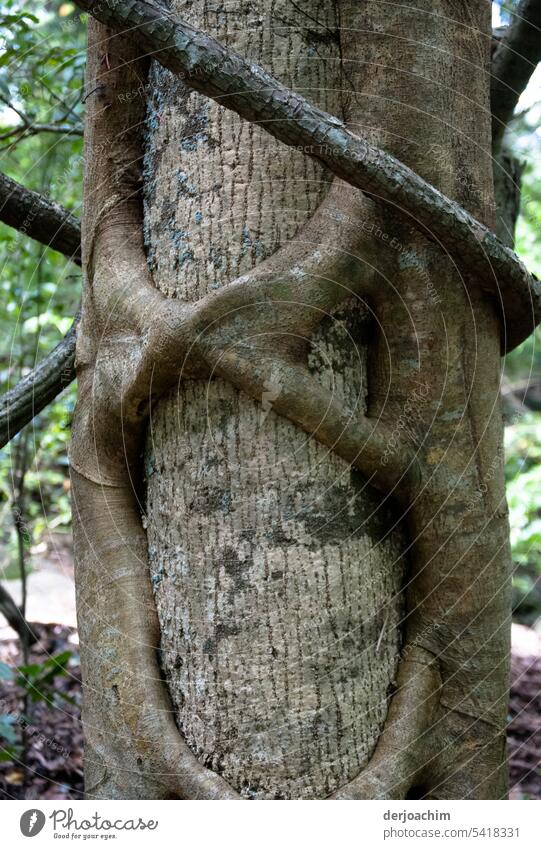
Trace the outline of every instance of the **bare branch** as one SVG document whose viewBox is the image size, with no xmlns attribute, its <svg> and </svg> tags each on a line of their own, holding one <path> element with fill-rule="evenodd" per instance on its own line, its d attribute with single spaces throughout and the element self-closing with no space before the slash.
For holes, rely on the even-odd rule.
<svg viewBox="0 0 541 849">
<path fill-rule="evenodd" d="M 30 134 L 35 134 L 43 132 L 63 135 L 69 137 L 82 137 L 84 133 L 83 127 L 71 124 L 55 123 L 34 123 L 36 124 L 31 124 L 28 130 Z"/>
<path fill-rule="evenodd" d="M 34 644 L 38 639 L 30 625 L 24 617 L 21 611 L 8 591 L 0 584 L 0 611 L 4 616 L 8 623 L 19 636 L 21 640 L 29 646 Z"/>
<path fill-rule="evenodd" d="M 67 136 L 83 136 L 83 127 L 63 122 L 71 110 L 69 108 L 63 119 L 56 122 L 46 123 L 34 123 L 31 118 L 22 111 L 9 99 L 0 94 L 0 101 L 19 116 L 22 122 L 20 125 L 14 127 L 0 135 L 0 140 L 4 140 L 14 135 L 19 135 L 21 138 L 43 132 L 57 133 Z M 58 101 L 60 99 L 52 92 L 51 92 Z"/>
<path fill-rule="evenodd" d="M 75 349 L 78 318 L 77 316 L 70 330 L 61 342 L 38 365 L 31 373 L 26 376 L 12 389 L 0 397 L 0 448 L 6 444 L 27 424 L 58 396 L 57 395 L 75 379 Z"/>
<path fill-rule="evenodd" d="M 83 128 L 75 125 L 58 123 L 59 124 L 52 123 L 48 124 L 44 123 L 27 124 L 25 123 L 14 127 L 0 135 L 0 142 L 14 136 L 19 136 L 19 140 L 42 132 L 62 135 L 66 137 L 82 137 L 84 133 Z"/>
<path fill-rule="evenodd" d="M 14 436 L 50 403 L 75 379 L 75 346 L 78 317 L 76 317 L 67 335 L 41 362 L 12 389 L 0 397 L 0 448 L 7 444 Z M 80 225 L 77 219 L 61 206 L 30 190 L 0 173 L 0 220 L 24 234 L 61 253 L 81 265 Z"/>
<path fill-rule="evenodd" d="M 78 220 L 65 209 L 38 193 L 27 189 L 0 172 L 0 220 L 22 233 L 63 254 L 77 264 L 81 265 L 80 226 Z"/>
<path fill-rule="evenodd" d="M 469 276 L 473 273 L 496 298 L 503 313 L 502 349 L 508 351 L 524 340 L 541 320 L 541 284 L 530 274 L 512 251 L 504 246 L 489 229 L 395 158 L 354 135 L 341 121 L 314 106 L 259 68 L 204 33 L 191 27 L 166 10 L 146 0 L 118 0 L 113 4 L 94 5 L 92 0 L 77 0 L 78 5 L 104 23 L 129 30 L 142 48 L 172 71 L 181 75 L 190 86 L 251 122 L 258 123 L 273 136 L 287 145 L 299 147 L 309 156 L 326 164 L 334 174 L 378 200 L 386 201 L 411 216 L 416 226 L 421 226 L 429 237 L 446 246 Z"/>
<path fill-rule="evenodd" d="M 525 89 L 536 66 L 541 60 L 541 0 L 522 0 L 517 9 L 510 25 L 498 41 L 492 60 L 491 95 L 491 105 L 493 120 L 493 147 L 498 148 L 521 94 Z"/>
</svg>

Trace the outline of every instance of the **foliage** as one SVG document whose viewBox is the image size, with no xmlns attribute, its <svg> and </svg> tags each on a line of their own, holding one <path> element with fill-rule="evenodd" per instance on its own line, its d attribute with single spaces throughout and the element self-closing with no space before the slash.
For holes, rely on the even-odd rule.
<svg viewBox="0 0 541 849">
<path fill-rule="evenodd" d="M 528 624 L 535 624 L 541 615 L 541 504 L 538 499 L 541 488 L 541 429 L 538 414 L 528 413 L 514 421 L 506 430 L 506 444 L 507 462 L 506 466 L 507 494 L 510 516 L 512 552 L 516 567 L 514 582 L 514 597 L 515 617 Z"/>
<path fill-rule="evenodd" d="M 74 700 L 57 686 L 57 678 L 70 676 L 70 667 L 78 664 L 78 658 L 73 652 L 66 650 L 39 663 L 23 664 L 13 668 L 4 663 L 0 663 L 0 681 L 7 681 L 15 685 L 31 704 L 42 702 L 51 707 L 57 707 L 62 700 L 74 705 Z M 1 711 L 0 716 L 0 762 L 13 760 L 21 756 L 20 729 L 32 724 L 30 718 L 22 713 Z"/>
<path fill-rule="evenodd" d="M 85 26 L 71 4 L 48 3 L 45 10 L 39 3 L 4 0 L 0 5 L 0 169 L 26 186 L 49 196 L 74 212 L 80 214 L 82 174 L 82 138 L 61 132 L 33 132 L 34 125 L 51 125 L 80 130 L 82 123 Z M 69 327 L 80 298 L 80 272 L 63 257 L 5 226 L 0 224 L 1 299 L 0 312 L 0 393 L 12 386 L 58 343 Z M 29 427 L 29 453 L 31 460 L 26 477 L 25 539 L 28 546 L 40 538 L 46 526 L 69 526 L 70 511 L 67 484 L 67 447 L 70 419 L 76 391 L 71 386 L 60 399 L 35 419 Z M 0 565 L 12 572 L 17 547 L 11 515 L 12 477 L 16 473 L 13 446 L 7 446 L 0 454 L 0 539 L 3 543 Z M 25 132 L 11 134 L 23 125 L 28 122 Z"/>
<path fill-rule="evenodd" d="M 505 359 L 505 381 L 507 386 L 515 390 L 514 398 L 515 410 L 510 416 L 510 423 L 506 432 L 507 464 L 506 468 L 507 490 L 510 514 L 512 553 L 517 567 L 514 580 L 515 594 L 515 616 L 531 625 L 538 622 L 541 616 L 541 508 L 539 500 L 541 489 L 541 332 L 539 327 L 533 335 Z M 528 88 L 519 101 L 516 116 L 507 133 L 507 145 L 523 165 L 521 185 L 521 209 L 516 232 L 516 250 L 536 276 L 541 277 L 541 150 L 539 84 L 541 70 L 539 65 Z"/>
<path fill-rule="evenodd" d="M 17 667 L 15 682 L 18 686 L 27 692 L 30 699 L 33 703 L 43 701 L 52 706 L 56 704 L 59 698 L 72 702 L 73 700 L 54 686 L 55 680 L 58 676 L 64 676 L 68 674 L 68 665 L 73 662 L 73 653 L 67 650 L 57 655 L 49 657 L 41 663 L 24 664 Z"/>
</svg>

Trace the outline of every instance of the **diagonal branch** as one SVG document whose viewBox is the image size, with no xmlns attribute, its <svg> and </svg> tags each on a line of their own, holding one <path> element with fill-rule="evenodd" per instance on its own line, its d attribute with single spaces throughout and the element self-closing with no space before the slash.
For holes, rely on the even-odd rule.
<svg viewBox="0 0 541 849">
<path fill-rule="evenodd" d="M 416 455 L 404 442 L 393 462 L 384 462 L 394 428 L 384 421 L 368 418 L 356 409 L 347 409 L 342 399 L 334 397 L 333 392 L 325 389 L 307 369 L 293 362 L 281 361 L 273 357 L 262 357 L 250 346 L 242 354 L 232 348 L 219 354 L 214 368 L 217 373 L 257 400 L 261 398 L 270 377 L 279 390 L 271 408 L 280 415 L 284 416 L 363 474 L 373 486 L 385 495 L 392 494 L 400 502 L 408 504 L 419 473 Z"/>
<path fill-rule="evenodd" d="M 80 225 L 77 219 L 65 209 L 42 195 L 26 188 L 0 172 L 0 220 L 24 234 L 59 252 L 80 265 L 81 261 L 80 240 L 81 240 Z"/>
<path fill-rule="evenodd" d="M 491 94 L 491 105 L 493 120 L 493 146 L 496 150 L 501 143 L 506 127 L 510 120 L 521 94 L 525 89 L 535 68 L 541 60 L 541 0 L 522 0 L 515 13 L 512 21 L 495 49 L 492 61 Z"/>
<path fill-rule="evenodd" d="M 512 251 L 503 245 L 495 235 L 460 206 L 445 196 L 401 162 L 353 134 L 341 121 L 309 103 L 300 95 L 288 89 L 258 66 L 247 61 L 206 34 L 193 28 L 165 9 L 147 0 L 118 0 L 113 4 L 94 5 L 92 0 L 76 0 L 79 6 L 105 24 L 127 28 L 143 50 L 172 71 L 181 75 L 188 85 L 249 121 L 260 124 L 266 131 L 285 144 L 299 147 L 309 156 L 324 163 L 336 175 L 374 198 L 388 202 L 412 217 L 414 223 L 424 229 L 428 236 L 447 248 L 468 274 L 475 274 L 496 298 L 503 312 L 502 348 L 507 352 L 524 340 L 541 320 L 541 284 L 530 274 Z"/>
<path fill-rule="evenodd" d="M 48 133 L 61 135 L 66 138 L 69 137 L 83 137 L 83 130 L 81 128 L 67 124 L 38 124 L 24 123 L 13 127 L 0 135 L 0 141 L 4 141 L 16 137 L 14 144 L 22 140 L 41 133 Z"/>
<path fill-rule="evenodd" d="M 78 317 L 76 317 L 69 331 L 59 344 L 27 375 L 12 389 L 0 397 L 0 449 L 8 443 L 26 425 L 49 404 L 75 379 L 75 351 Z"/>
<path fill-rule="evenodd" d="M 38 639 L 31 626 L 25 618 L 9 592 L 0 583 L 0 611 L 3 615 L 11 627 L 28 646 L 33 645 Z"/>
</svg>

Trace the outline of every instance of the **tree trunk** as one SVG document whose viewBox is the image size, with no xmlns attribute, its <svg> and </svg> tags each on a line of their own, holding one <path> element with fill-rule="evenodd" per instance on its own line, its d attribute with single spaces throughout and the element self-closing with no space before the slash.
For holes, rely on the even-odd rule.
<svg viewBox="0 0 541 849">
<path fill-rule="evenodd" d="M 355 471 L 271 409 L 281 386 L 275 377 L 259 404 L 220 379 L 184 382 L 153 414 L 147 461 L 149 553 L 162 634 L 162 658 L 181 731 L 204 764 L 223 775 L 248 798 L 311 798 L 325 796 L 356 776 L 367 761 L 382 729 L 399 653 L 403 565 L 401 540 L 394 515 Z M 326 170 L 198 95 L 158 68 L 152 76 L 146 167 L 148 241 L 155 279 L 163 292 L 193 301 L 233 281 L 294 237 L 326 198 L 329 215 L 351 215 L 353 191 L 331 188 Z M 337 4 L 252 1 L 224 9 L 222 2 L 177 3 L 178 12 L 334 114 L 341 114 L 342 84 Z M 325 319 L 309 341 L 308 356 L 312 372 L 352 408 L 366 403 L 365 354 L 369 317 L 362 304 L 354 301 Z M 356 244 L 338 229 L 341 250 L 354 255 L 335 272 L 331 256 L 327 265 L 347 289 L 364 269 L 355 258 Z M 298 250 L 318 251 L 327 242 L 324 217 L 308 236 L 299 234 Z"/>
<path fill-rule="evenodd" d="M 273 371 L 256 401 L 222 377 L 219 355 L 211 375 L 181 374 L 182 381 L 152 406 L 146 440 L 143 524 L 147 529 L 149 566 L 160 627 L 160 660 L 181 734 L 200 763 L 223 778 L 244 798 L 380 797 L 499 798 L 507 793 L 504 733 L 508 671 L 510 558 L 503 478 L 502 420 L 499 402 L 500 328 L 496 306 L 458 270 L 454 260 L 396 206 L 384 205 L 330 176 L 322 166 L 186 87 L 177 77 L 153 62 L 149 76 L 143 175 L 145 246 L 154 284 L 167 297 L 192 303 L 221 291 L 258 265 L 278 278 L 287 262 L 300 279 L 314 266 L 314 279 L 343 287 L 342 303 L 334 308 L 311 306 L 310 333 L 298 330 L 294 317 L 306 307 L 285 294 L 277 305 L 278 325 L 261 334 L 256 318 L 269 307 L 263 301 L 228 318 L 237 331 L 231 349 L 307 359 L 310 372 L 342 407 L 388 422 L 391 435 L 380 463 L 385 467 L 408 442 L 423 470 L 412 498 L 376 491 L 371 480 L 281 415 L 279 405 L 284 393 L 280 368 Z M 491 228 L 495 223 L 489 96 L 490 8 L 485 2 L 358 3 L 347 0 L 252 0 L 227 7 L 212 0 L 174 0 L 180 16 L 228 44 L 401 160 Z M 76 536 L 88 752 L 87 779 L 93 795 L 150 797 L 164 792 L 139 755 L 124 751 L 116 717 L 108 740 L 99 724 L 122 709 L 115 661 L 119 637 L 107 635 L 99 662 L 95 644 L 105 629 L 87 606 L 98 590 L 81 571 L 99 575 L 87 529 L 101 523 L 101 551 L 112 531 L 85 477 L 101 484 L 75 459 Z M 123 538 L 141 551 L 145 541 L 135 524 Z M 109 628 L 121 629 L 112 599 L 104 612 Z M 87 243 L 92 245 L 99 218 L 87 212 Z M 133 509 L 118 495 L 111 519 Z M 79 363 L 92 360 L 80 342 Z M 94 191 L 87 174 L 87 199 Z"/>
</svg>

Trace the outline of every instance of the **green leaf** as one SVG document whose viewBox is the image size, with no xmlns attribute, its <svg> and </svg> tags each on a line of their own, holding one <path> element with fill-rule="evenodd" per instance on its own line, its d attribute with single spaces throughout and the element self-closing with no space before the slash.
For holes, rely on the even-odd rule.
<svg viewBox="0 0 541 849">
<path fill-rule="evenodd" d="M 0 748 L 0 762 L 12 762 L 17 759 L 19 754 L 19 750 L 14 747 L 10 746 L 6 747 Z"/>
</svg>

